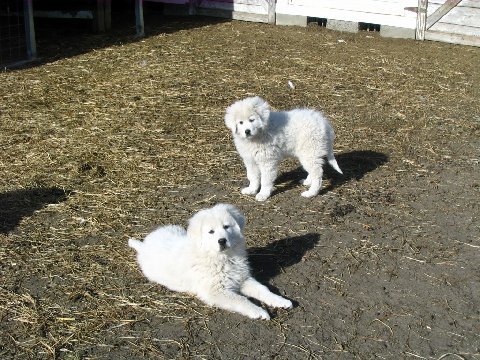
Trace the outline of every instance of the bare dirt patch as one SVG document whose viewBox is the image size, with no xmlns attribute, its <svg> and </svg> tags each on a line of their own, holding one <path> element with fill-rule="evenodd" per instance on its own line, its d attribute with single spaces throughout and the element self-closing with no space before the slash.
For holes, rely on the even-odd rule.
<svg viewBox="0 0 480 360">
<path fill-rule="evenodd" d="M 480 237 L 479 207 L 480 49 L 445 44 L 381 38 L 372 33 L 344 34 L 317 27 L 297 28 L 199 18 L 167 19 L 155 28 L 147 21 L 149 37 L 138 41 L 124 31 L 106 35 L 57 37 L 57 44 L 45 42 L 42 65 L 0 74 L 0 174 L 0 358 L 121 359 L 152 358 L 401 359 L 480 359 Z M 253 271 L 258 278 L 296 303 L 295 309 L 274 311 L 270 322 L 255 321 L 204 306 L 199 300 L 147 282 L 139 271 L 126 239 L 144 235 L 160 224 L 184 224 L 194 211 L 218 202 L 230 202 L 241 208 L 247 216 L 246 234 Z M 246 184 L 245 172 L 222 120 L 224 109 L 236 99 L 249 95 L 262 95 L 277 109 L 305 106 L 321 109 L 330 116 L 337 135 L 335 147 L 343 178 L 327 170 L 321 195 L 313 199 L 301 199 L 298 181 L 304 173 L 293 160 L 284 163 L 274 196 L 263 204 L 240 194 L 239 188 Z M 295 91 L 288 88 L 287 81 L 295 83 Z"/>
</svg>

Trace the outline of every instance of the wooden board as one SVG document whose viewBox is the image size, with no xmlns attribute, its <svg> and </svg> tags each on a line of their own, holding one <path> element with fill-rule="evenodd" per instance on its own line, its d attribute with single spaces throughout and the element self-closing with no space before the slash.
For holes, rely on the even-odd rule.
<svg viewBox="0 0 480 360">
<path fill-rule="evenodd" d="M 455 34 L 443 32 L 439 32 L 430 30 L 426 32 L 425 37 L 426 40 L 431 40 L 445 42 L 455 44 L 465 45 L 472 46 L 480 47 L 480 37 L 476 36 L 472 36 L 459 34 Z"/>
<path fill-rule="evenodd" d="M 439 19 L 438 22 L 459 25 L 475 27 L 480 27 L 480 6 L 479 8 L 460 6 L 458 6 L 450 10 L 447 14 L 446 14 Z M 441 7 L 437 4 L 431 4 L 429 3 L 427 13 L 427 18 L 431 16 L 434 12 Z"/>
<path fill-rule="evenodd" d="M 416 35 L 415 35 L 417 40 L 425 40 L 426 23 L 427 17 L 427 10 L 428 0 L 419 0 L 418 5 L 417 11 L 416 28 Z"/>
<path fill-rule="evenodd" d="M 183 5 L 189 3 L 189 0 L 146 0 L 144 1 L 152 2 L 163 3 L 170 4 L 174 4 Z"/>
<path fill-rule="evenodd" d="M 323 18 L 346 21 L 370 23 L 412 29 L 416 29 L 416 13 L 406 9 L 417 6 L 418 0 L 365 0 L 361 1 L 355 0 L 277 0 L 277 13 L 281 14 Z"/>
<path fill-rule="evenodd" d="M 459 7 L 463 7 L 480 8 L 480 1 L 478 0 L 463 0 L 456 6 Z M 445 0 L 429 0 L 429 6 L 432 5 L 443 5 L 445 2 Z"/>
<path fill-rule="evenodd" d="M 413 0 L 365 0 L 361 1 L 355 0 L 287 0 L 286 3 L 291 6 L 304 6 L 313 8 L 332 9 L 361 12 L 379 14 L 395 15 L 402 16 L 405 14 L 404 8 L 410 6 L 416 6 L 417 2 Z"/>
<path fill-rule="evenodd" d="M 208 0 L 203 0 L 198 3 L 197 7 L 200 8 L 216 9 L 256 14 L 268 14 L 264 5 L 266 1 L 255 0 L 257 1 L 249 0 L 232 0 L 228 1 Z"/>
<path fill-rule="evenodd" d="M 34 17 L 52 18 L 56 18 L 77 19 L 90 19 L 90 20 L 94 18 L 94 12 L 90 10 L 81 10 L 73 12 L 74 11 L 58 11 L 50 10 L 46 11 L 40 10 L 34 10 Z"/>
<path fill-rule="evenodd" d="M 425 32 L 425 39 L 473 46 L 480 46 L 480 1 L 476 0 L 463 0 L 459 2 L 452 0 L 430 0 L 428 5 L 427 22 L 427 29 Z M 452 3 L 457 3 L 455 7 L 451 7 Z M 449 12 L 444 11 L 449 9 Z"/>
<path fill-rule="evenodd" d="M 196 14 L 224 17 L 241 20 L 262 22 L 275 23 L 275 0 L 197 0 L 196 3 L 195 9 Z"/>
<path fill-rule="evenodd" d="M 429 15 L 428 18 L 426 25 L 426 29 L 428 29 L 437 22 L 444 16 L 452 10 L 461 0 L 446 0 L 446 2 L 442 5 L 434 12 Z"/>
<path fill-rule="evenodd" d="M 438 32 L 442 32 L 463 35 L 476 36 L 480 37 L 480 27 L 470 27 L 459 25 L 451 24 L 447 24 L 440 22 L 432 26 L 429 30 Z"/>
</svg>

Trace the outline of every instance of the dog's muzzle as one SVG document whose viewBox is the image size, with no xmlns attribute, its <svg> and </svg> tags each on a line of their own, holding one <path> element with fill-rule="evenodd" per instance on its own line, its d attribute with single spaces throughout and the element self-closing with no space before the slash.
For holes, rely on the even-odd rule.
<svg viewBox="0 0 480 360">
<path fill-rule="evenodd" d="M 227 240 L 224 238 L 222 238 L 218 240 L 218 245 L 219 243 L 220 249 L 221 251 L 225 250 L 227 247 Z"/>
<path fill-rule="evenodd" d="M 251 130 L 250 129 L 246 129 L 245 131 L 245 135 L 248 137 L 249 136 L 251 136 Z"/>
</svg>

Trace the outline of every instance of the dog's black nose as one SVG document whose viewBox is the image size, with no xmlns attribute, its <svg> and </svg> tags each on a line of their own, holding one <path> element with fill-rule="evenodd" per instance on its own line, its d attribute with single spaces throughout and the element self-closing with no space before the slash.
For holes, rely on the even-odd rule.
<svg viewBox="0 0 480 360">
<path fill-rule="evenodd" d="M 218 244 L 223 247 L 226 245 L 226 240 L 227 242 L 226 238 L 221 238 L 218 240 Z"/>
<path fill-rule="evenodd" d="M 246 136 L 251 135 L 251 130 L 250 129 L 246 129 L 245 132 L 245 134 L 248 135 Z"/>
</svg>

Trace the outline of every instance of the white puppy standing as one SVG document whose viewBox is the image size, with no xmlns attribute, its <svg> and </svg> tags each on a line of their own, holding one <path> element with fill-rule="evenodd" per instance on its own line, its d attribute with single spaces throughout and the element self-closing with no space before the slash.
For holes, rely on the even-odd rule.
<svg viewBox="0 0 480 360">
<path fill-rule="evenodd" d="M 177 225 L 164 226 L 147 235 L 143 242 L 133 239 L 129 239 L 129 246 L 137 250 L 137 259 L 143 273 L 149 280 L 163 285 L 171 290 L 193 294 L 209 305 L 239 313 L 254 319 L 270 319 L 269 314 L 262 308 L 249 301 L 247 297 L 255 298 L 272 307 L 291 308 L 292 302 L 270 292 L 268 288 L 255 280 L 251 275 L 246 255 L 245 243 L 242 232 L 246 219 L 236 207 L 226 204 L 219 204 L 214 207 L 197 212 L 190 220 L 187 230 Z"/>
<path fill-rule="evenodd" d="M 333 149 L 334 131 L 328 120 L 318 111 L 307 109 L 299 109 L 283 112 L 272 112 L 267 102 L 259 97 L 250 97 L 236 102 L 227 108 L 225 118 L 225 124 L 233 133 L 235 145 L 246 166 L 247 175 L 250 185 L 242 190 L 242 194 L 255 195 L 257 200 L 264 201 L 269 197 L 273 189 L 280 161 L 289 156 L 297 157 L 301 164 L 308 174 L 307 178 L 302 182 L 310 188 L 301 195 L 305 197 L 312 197 L 317 195 L 321 188 L 323 172 L 324 156 L 335 170 L 342 173 L 334 156 Z"/>
</svg>

